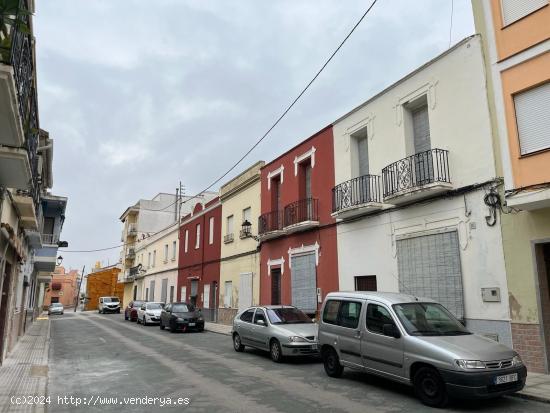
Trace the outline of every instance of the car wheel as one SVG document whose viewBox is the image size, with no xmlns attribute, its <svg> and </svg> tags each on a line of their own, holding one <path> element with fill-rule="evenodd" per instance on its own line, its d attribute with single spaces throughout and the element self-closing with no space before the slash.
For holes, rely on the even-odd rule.
<svg viewBox="0 0 550 413">
<path fill-rule="evenodd" d="M 162 320 L 160 320 L 159 326 L 162 331 L 163 329 L 164 331 L 165 327 L 162 322 Z"/>
<path fill-rule="evenodd" d="M 144 326 L 147 326 L 147 322 L 145 314 L 142 321 L 142 325 Z"/>
<path fill-rule="evenodd" d="M 65 312 L 61 312 L 61 315 L 65 314 L 63 313 Z"/>
<path fill-rule="evenodd" d="M 344 368 L 340 363 L 338 355 L 334 349 L 331 348 L 326 350 L 322 354 L 323 362 L 325 371 L 328 376 L 336 378 L 341 377 Z"/>
<path fill-rule="evenodd" d="M 279 363 L 283 361 L 283 357 L 281 347 L 279 341 L 275 339 L 273 339 L 270 344 L 270 352 L 271 358 L 274 362 Z"/>
<path fill-rule="evenodd" d="M 235 351 L 240 352 L 241 352 L 244 350 L 245 346 L 242 344 L 240 336 L 237 332 L 233 336 L 233 343 Z"/>
<path fill-rule="evenodd" d="M 437 370 L 431 367 L 422 367 L 414 374 L 413 382 L 416 395 L 421 401 L 424 404 L 431 407 L 445 407 L 448 402 L 448 395 L 446 389 L 445 383 L 439 374 Z"/>
</svg>

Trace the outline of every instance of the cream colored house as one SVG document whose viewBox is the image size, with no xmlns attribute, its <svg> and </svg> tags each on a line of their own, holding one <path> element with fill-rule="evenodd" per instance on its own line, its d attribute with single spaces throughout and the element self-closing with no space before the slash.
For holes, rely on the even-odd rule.
<svg viewBox="0 0 550 413">
<path fill-rule="evenodd" d="M 220 197 L 222 205 L 222 236 L 220 273 L 219 322 L 229 324 L 231 323 L 238 310 L 259 303 L 259 286 L 260 256 L 258 248 L 258 243 L 254 238 L 257 233 L 257 224 L 260 213 L 260 168 L 265 164 L 261 160 L 220 188 Z M 245 221 L 251 225 L 243 226 Z"/>
<path fill-rule="evenodd" d="M 176 291 L 178 274 L 178 256 L 179 248 L 178 233 L 179 225 L 176 223 L 166 229 L 154 235 L 140 239 L 136 243 L 135 253 L 136 255 L 135 261 L 138 268 L 132 288 L 132 298 L 168 303 L 176 301 L 177 297 Z"/>
</svg>

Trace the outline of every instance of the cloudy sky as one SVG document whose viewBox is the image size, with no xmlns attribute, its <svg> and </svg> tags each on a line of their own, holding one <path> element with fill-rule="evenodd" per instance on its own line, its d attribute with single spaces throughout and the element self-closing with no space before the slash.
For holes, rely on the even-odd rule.
<svg viewBox="0 0 550 413">
<path fill-rule="evenodd" d="M 62 237 L 70 243 L 70 250 L 88 250 L 120 244 L 121 224 L 118 218 L 128 205 L 161 192 L 173 192 L 181 179 L 188 195 L 196 193 L 216 179 L 256 141 L 313 76 L 370 4 L 372 0 L 218 0 L 39 0 L 34 21 L 37 45 L 40 121 L 54 140 L 54 194 L 70 197 Z M 241 171 L 259 159 L 268 161 L 317 131 L 368 98 L 449 47 L 451 0 L 379 0 L 369 15 L 291 113 L 235 172 Z M 470 0 L 454 0 L 452 44 L 474 32 Z M 118 249 L 100 253 L 61 253 L 68 268 L 90 267 L 97 260 L 113 263 L 118 260 Z"/>
</svg>

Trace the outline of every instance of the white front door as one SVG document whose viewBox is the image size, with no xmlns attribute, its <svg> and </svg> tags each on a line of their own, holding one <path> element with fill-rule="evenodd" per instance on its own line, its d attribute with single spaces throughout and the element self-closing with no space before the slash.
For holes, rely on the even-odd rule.
<svg viewBox="0 0 550 413">
<path fill-rule="evenodd" d="M 239 311 L 243 310 L 251 306 L 252 306 L 252 279 L 253 273 L 240 273 L 240 279 L 238 297 L 238 307 Z"/>
<path fill-rule="evenodd" d="M 206 309 L 210 308 L 209 303 L 210 305 L 210 284 L 205 284 L 203 287 L 203 307 Z"/>
</svg>

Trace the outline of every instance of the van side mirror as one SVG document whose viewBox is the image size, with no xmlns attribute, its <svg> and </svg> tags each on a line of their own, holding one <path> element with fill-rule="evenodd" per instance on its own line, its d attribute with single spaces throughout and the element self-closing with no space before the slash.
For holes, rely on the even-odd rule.
<svg viewBox="0 0 550 413">
<path fill-rule="evenodd" d="M 383 333 L 384 335 L 396 338 L 400 338 L 402 336 L 401 335 L 398 329 L 395 325 L 396 324 L 383 324 Z"/>
</svg>

